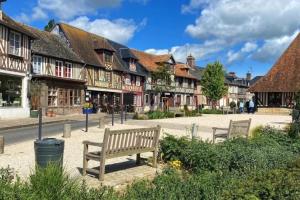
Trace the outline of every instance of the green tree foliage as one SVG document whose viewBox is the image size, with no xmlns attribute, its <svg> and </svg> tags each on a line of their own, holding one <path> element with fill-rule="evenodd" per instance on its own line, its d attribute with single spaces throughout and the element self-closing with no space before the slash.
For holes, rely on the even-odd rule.
<svg viewBox="0 0 300 200">
<path fill-rule="evenodd" d="M 56 23 L 54 19 L 51 19 L 48 23 L 44 28 L 44 30 L 49 32 L 55 27 Z"/>
<path fill-rule="evenodd" d="M 172 73 L 169 67 L 170 66 L 165 65 L 161 65 L 163 66 L 158 67 L 158 69 L 152 73 L 152 80 L 156 83 L 155 88 L 156 91 L 158 92 L 167 91 L 171 89 L 172 88 L 171 83 L 172 85 Z"/>
<path fill-rule="evenodd" d="M 207 65 L 205 70 L 204 70 L 201 83 L 202 87 L 203 94 L 211 100 L 213 104 L 213 108 L 217 107 L 216 106 L 216 102 L 224 96 L 227 92 L 227 88 L 224 83 L 225 79 L 223 65 L 219 62 L 217 61 L 216 63 L 210 64 Z"/>
</svg>

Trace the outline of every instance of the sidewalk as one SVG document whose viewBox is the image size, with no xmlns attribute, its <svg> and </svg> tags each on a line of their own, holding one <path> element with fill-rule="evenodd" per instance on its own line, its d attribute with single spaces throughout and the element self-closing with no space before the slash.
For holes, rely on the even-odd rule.
<svg viewBox="0 0 300 200">
<path fill-rule="evenodd" d="M 33 126 L 37 126 L 38 124 L 38 118 L 20 118 L 20 119 L 0 120 L 0 131 L 4 130 L 20 128 L 28 127 Z M 62 122 L 73 121 L 84 121 L 86 116 L 83 114 L 73 114 L 71 115 L 58 115 L 55 117 L 49 117 L 43 116 L 42 121 L 43 121 L 43 125 L 46 124 L 50 124 Z M 96 120 L 100 118 L 100 117 L 104 117 L 108 115 L 105 113 L 98 113 L 96 114 L 90 114 L 89 116 L 89 120 Z"/>
</svg>

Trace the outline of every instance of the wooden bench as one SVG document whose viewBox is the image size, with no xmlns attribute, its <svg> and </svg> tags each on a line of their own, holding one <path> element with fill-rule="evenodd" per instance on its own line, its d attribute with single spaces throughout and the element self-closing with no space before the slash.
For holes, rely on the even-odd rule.
<svg viewBox="0 0 300 200">
<path fill-rule="evenodd" d="M 237 137 L 246 137 L 246 139 L 249 135 L 249 132 L 251 123 L 251 119 L 247 120 L 234 121 L 230 120 L 229 128 L 223 128 L 213 127 L 213 143 L 215 143 L 215 140 L 218 138 L 223 138 L 225 139 Z M 217 130 L 224 131 L 221 133 L 217 133 Z"/>
<path fill-rule="evenodd" d="M 99 180 L 104 181 L 105 163 L 106 159 L 131 155 L 137 154 L 136 164 L 140 164 L 140 154 L 147 152 L 153 152 L 153 167 L 157 167 L 157 158 L 159 142 L 159 138 L 161 127 L 157 126 L 152 128 L 131 129 L 121 130 L 111 130 L 108 128 L 105 129 L 103 143 L 99 143 L 87 141 L 83 141 L 84 148 L 83 155 L 83 175 L 86 175 L 87 172 L 97 174 L 99 174 Z M 100 165 L 99 170 L 88 168 L 88 161 L 90 160 L 100 161 Z M 93 146 L 100 147 L 102 150 L 95 152 L 89 152 L 88 150 L 89 146 Z"/>
<path fill-rule="evenodd" d="M 174 113 L 174 117 L 176 117 L 176 115 L 179 116 L 177 115 L 185 116 L 185 112 L 180 109 L 180 107 L 169 107 L 168 110 L 169 112 L 173 112 Z"/>
</svg>

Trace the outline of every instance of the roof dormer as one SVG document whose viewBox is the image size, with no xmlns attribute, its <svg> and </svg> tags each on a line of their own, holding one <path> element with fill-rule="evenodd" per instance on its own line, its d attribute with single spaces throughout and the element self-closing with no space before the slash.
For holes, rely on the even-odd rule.
<svg viewBox="0 0 300 200">
<path fill-rule="evenodd" d="M 111 70 L 112 70 L 113 64 L 113 58 L 115 50 L 109 44 L 104 38 L 102 39 L 101 39 L 98 38 L 93 40 L 94 49 L 98 55 L 101 62 L 102 62 L 106 69 Z"/>
<path fill-rule="evenodd" d="M 129 69 L 131 71 L 137 72 L 136 71 L 136 64 L 138 60 L 138 58 L 133 54 L 129 48 L 122 48 L 120 49 L 120 53 L 121 55 L 123 60 L 128 63 Z"/>
</svg>

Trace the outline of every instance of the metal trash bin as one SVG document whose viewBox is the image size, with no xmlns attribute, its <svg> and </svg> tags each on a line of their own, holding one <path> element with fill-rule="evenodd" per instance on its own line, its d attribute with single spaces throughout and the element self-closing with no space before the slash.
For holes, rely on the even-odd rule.
<svg viewBox="0 0 300 200">
<path fill-rule="evenodd" d="M 34 142 L 35 156 L 36 165 L 43 168 L 47 166 L 49 162 L 50 163 L 56 164 L 63 167 L 64 144 L 64 140 L 60 140 L 53 138 L 46 138 L 41 140 L 37 140 Z"/>
</svg>

